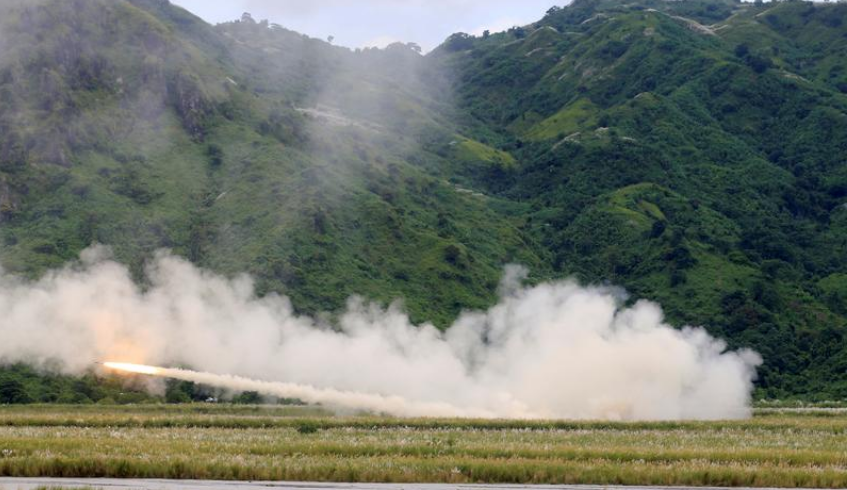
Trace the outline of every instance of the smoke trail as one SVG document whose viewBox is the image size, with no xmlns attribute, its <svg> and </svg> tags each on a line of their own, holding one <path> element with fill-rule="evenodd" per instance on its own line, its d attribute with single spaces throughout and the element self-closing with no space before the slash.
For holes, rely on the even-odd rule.
<svg viewBox="0 0 847 490">
<path fill-rule="evenodd" d="M 385 413 L 409 417 L 458 417 L 493 418 L 497 415 L 490 411 L 480 409 L 455 407 L 447 403 L 422 403 L 411 401 L 399 396 L 386 396 L 329 389 L 320 389 L 312 386 L 289 383 L 270 382 L 230 375 L 222 375 L 188 370 L 109 362 L 105 362 L 105 367 L 113 370 L 193 382 L 235 391 L 252 391 L 281 398 L 298 399 L 306 403 L 323 405 L 334 408 L 369 411 L 376 413 Z M 538 418 L 529 413 L 516 414 L 521 418 Z"/>
<path fill-rule="evenodd" d="M 89 370 L 93 359 L 112 359 L 152 365 L 187 365 L 199 370 L 287 383 L 315 387 L 312 400 L 338 392 L 369 393 L 383 398 L 362 398 L 360 406 L 396 414 L 465 414 L 474 416 L 621 419 L 695 419 L 742 418 L 750 415 L 749 401 L 759 357 L 751 351 L 727 352 L 725 344 L 697 328 L 674 329 L 664 323 L 660 307 L 644 300 L 628 308 L 622 307 L 619 290 L 582 287 L 569 280 L 521 288 L 522 269 L 508 268 L 499 303 L 487 311 L 465 313 L 444 333 L 429 324 L 415 326 L 397 304 L 386 309 L 354 299 L 333 327 L 294 313 L 287 298 L 275 296 L 256 298 L 250 277 L 225 278 L 199 269 L 183 260 L 161 252 L 147 270 L 149 286 L 141 290 L 125 267 L 110 260 L 102 247 L 85 251 L 80 262 L 31 283 L 0 274 L 0 362 L 60 363 L 67 373 Z M 356 400 L 344 395 L 344 407 Z"/>
</svg>

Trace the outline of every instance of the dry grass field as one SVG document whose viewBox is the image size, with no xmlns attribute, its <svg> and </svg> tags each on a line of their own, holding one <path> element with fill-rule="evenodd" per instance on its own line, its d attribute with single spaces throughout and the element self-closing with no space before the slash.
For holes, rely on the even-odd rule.
<svg viewBox="0 0 847 490">
<path fill-rule="evenodd" d="M 840 488 L 847 486 L 847 414 L 837 410 L 787 411 L 762 409 L 749 421 L 626 423 L 550 421 L 546 422 L 416 419 L 400 419 L 365 416 L 337 416 L 318 409 L 301 407 L 240 407 L 221 405 L 156 406 L 117 407 L 42 406 L 0 407 L 0 476 L 33 477 L 118 477 L 195 479 L 381 482 L 574 483 L 603 484 L 751 486 Z"/>
</svg>

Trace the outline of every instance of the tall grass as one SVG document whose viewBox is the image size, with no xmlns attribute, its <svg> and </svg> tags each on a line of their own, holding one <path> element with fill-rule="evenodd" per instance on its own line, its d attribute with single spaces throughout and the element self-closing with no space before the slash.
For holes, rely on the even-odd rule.
<svg viewBox="0 0 847 490">
<path fill-rule="evenodd" d="M 0 408 L 0 476 L 180 478 L 239 480 L 291 480 L 367 482 L 524 483 L 810 487 L 847 487 L 847 416 L 767 413 L 748 421 L 719 422 L 637 423 L 399 419 L 364 416 L 335 417 L 313 409 L 215 406 L 184 407 L 68 407 Z"/>
</svg>

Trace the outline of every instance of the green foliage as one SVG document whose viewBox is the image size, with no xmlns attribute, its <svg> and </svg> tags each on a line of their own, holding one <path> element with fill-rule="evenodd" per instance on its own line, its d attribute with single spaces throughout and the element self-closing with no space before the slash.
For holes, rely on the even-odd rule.
<svg viewBox="0 0 847 490">
<path fill-rule="evenodd" d="M 845 397 L 845 276 L 847 269 L 847 7 L 786 1 L 759 5 L 731 0 L 578 0 L 530 25 L 478 37 L 457 33 L 427 57 L 400 42 L 385 50 L 351 51 L 262 22 L 232 22 L 213 27 L 165 2 L 142 0 L 53 2 L 54 9 L 16 1 L 3 6 L 0 64 L 0 253 L 6 271 L 32 277 L 72 259 L 91 243 L 105 243 L 140 279 L 147 259 L 159 248 L 168 248 L 202 266 L 226 274 L 247 272 L 255 276 L 259 294 L 277 292 L 290 296 L 297 312 L 337 311 L 353 293 L 385 304 L 402 297 L 413 319 L 447 327 L 463 309 L 484 309 L 496 301 L 496 286 L 504 264 L 520 262 L 534 271 L 533 281 L 575 276 L 588 283 L 618 283 L 637 297 L 660 301 L 674 325 L 702 324 L 735 347 L 751 346 L 765 355 L 758 388 L 764 396 Z M 1 371 L 8 400 L 122 402 L 126 397 L 85 377 L 81 386 L 16 367 Z M 202 400 L 203 388 L 178 385 L 168 387 L 168 401 Z"/>
<path fill-rule="evenodd" d="M 541 140 L 557 138 L 562 139 L 565 137 L 586 129 L 592 129 L 596 124 L 597 110 L 588 99 L 579 99 L 548 118 L 536 124 L 526 131 L 524 135 L 529 139 Z"/>
<path fill-rule="evenodd" d="M 512 153 L 518 163 L 508 186 L 495 187 L 504 197 L 531 202 L 526 228 L 552 253 L 557 276 L 575 275 L 587 281 L 621 284 L 636 296 L 659 300 L 673 324 L 702 324 L 734 346 L 753 346 L 765 359 L 758 383 L 768 397 L 798 395 L 819 398 L 847 396 L 839 379 L 847 351 L 842 343 L 845 320 L 839 277 L 844 274 L 843 186 L 847 127 L 847 106 L 838 86 L 847 54 L 844 49 L 844 6 L 794 2 L 759 7 L 734 1 L 641 1 L 635 4 L 611 1 L 580 1 L 550 12 L 535 28 L 550 27 L 549 58 L 528 44 L 493 36 L 467 53 L 443 55 L 440 62 L 459 72 L 462 107 L 506 140 L 516 137 L 533 142 Z"/>
<path fill-rule="evenodd" d="M 460 142 L 457 144 L 458 148 L 456 152 L 455 158 L 464 163 L 469 164 L 476 162 L 481 162 L 496 166 L 505 169 L 513 168 L 516 163 L 514 157 L 508 153 L 491 147 L 477 141 L 462 138 Z"/>
<path fill-rule="evenodd" d="M 238 394 L 233 398 L 232 403 L 236 404 L 257 405 L 262 404 L 264 400 L 262 396 L 257 392 L 251 391 Z"/>
<path fill-rule="evenodd" d="M 188 403 L 192 401 L 192 397 L 194 394 L 195 388 L 195 384 L 190 382 L 176 381 L 168 381 L 168 384 L 165 395 L 165 400 L 167 403 L 174 404 Z"/>
<path fill-rule="evenodd" d="M 144 387 L 119 378 L 100 378 L 90 374 L 78 377 L 59 375 L 48 369 L 35 369 L 30 366 L 20 365 L 0 366 L 0 404 L 63 403 L 86 404 L 94 403 L 127 404 L 148 402 L 157 399 L 144 393 Z"/>
<path fill-rule="evenodd" d="M 222 165 L 224 156 L 224 153 L 220 146 L 212 144 L 207 147 L 207 156 L 209 157 L 209 161 L 210 165 L 214 167 L 218 167 Z"/>
<path fill-rule="evenodd" d="M 0 382 L 0 403 L 5 404 L 25 404 L 31 402 L 32 400 L 26 392 L 23 383 L 17 379 L 7 377 Z"/>
<path fill-rule="evenodd" d="M 297 432 L 304 435 L 313 434 L 317 433 L 320 429 L 320 427 L 317 423 L 310 421 L 304 421 L 297 426 Z"/>
</svg>

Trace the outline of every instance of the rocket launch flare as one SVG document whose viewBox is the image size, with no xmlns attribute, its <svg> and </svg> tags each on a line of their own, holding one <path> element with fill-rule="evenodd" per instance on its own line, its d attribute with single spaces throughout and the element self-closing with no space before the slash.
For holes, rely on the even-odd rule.
<svg viewBox="0 0 847 490">
<path fill-rule="evenodd" d="M 156 367 L 129 363 L 109 362 L 105 362 L 101 364 L 107 368 L 112 370 L 153 376 L 160 376 L 163 370 Z"/>
<path fill-rule="evenodd" d="M 257 380 L 231 375 L 223 375 L 179 369 L 118 362 L 103 362 L 104 367 L 115 371 L 188 381 L 235 391 L 252 391 L 282 398 L 296 398 L 308 403 L 326 405 L 331 407 L 411 417 L 448 417 L 495 418 L 497 414 L 483 409 L 458 407 L 447 403 L 414 401 L 401 397 L 330 389 L 292 383 L 273 382 Z M 526 410 L 522 404 L 515 403 L 512 415 L 516 418 L 540 418 Z"/>
</svg>

